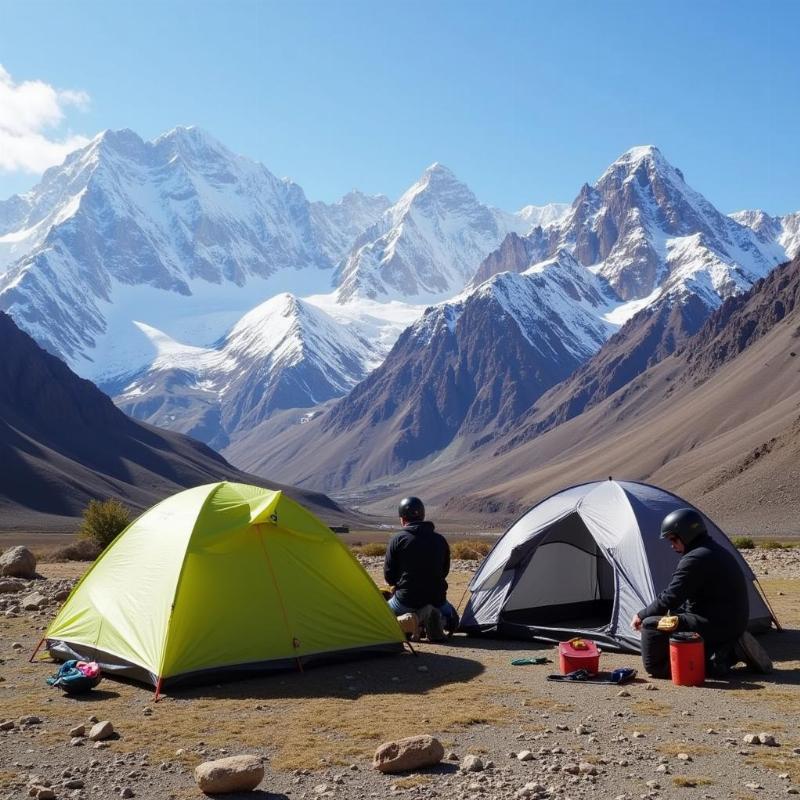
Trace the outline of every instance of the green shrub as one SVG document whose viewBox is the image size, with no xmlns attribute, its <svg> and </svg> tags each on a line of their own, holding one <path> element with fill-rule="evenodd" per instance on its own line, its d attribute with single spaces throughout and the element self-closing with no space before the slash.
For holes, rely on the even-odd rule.
<svg viewBox="0 0 800 800">
<path fill-rule="evenodd" d="M 92 500 L 84 510 L 83 515 L 83 521 L 78 533 L 79 538 L 91 540 L 102 551 L 131 523 L 131 513 L 129 509 L 116 499 L 109 499 L 104 501 Z"/>
<path fill-rule="evenodd" d="M 764 549 L 772 550 L 777 549 L 786 549 L 786 545 L 778 541 L 774 540 L 767 540 L 760 545 Z"/>
<path fill-rule="evenodd" d="M 455 559 L 476 561 L 481 560 L 486 556 L 492 547 L 492 543 L 478 540 L 455 541 L 451 546 L 451 557 Z"/>
<path fill-rule="evenodd" d="M 741 536 L 737 536 L 732 539 L 732 542 L 736 548 L 741 550 L 748 549 L 755 549 L 755 543 L 751 537 Z"/>
</svg>

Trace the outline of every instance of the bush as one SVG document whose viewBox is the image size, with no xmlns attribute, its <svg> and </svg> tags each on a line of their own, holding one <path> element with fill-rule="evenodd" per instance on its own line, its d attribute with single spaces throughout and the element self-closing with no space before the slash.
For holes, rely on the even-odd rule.
<svg viewBox="0 0 800 800">
<path fill-rule="evenodd" d="M 476 561 L 484 558 L 492 548 L 492 543 L 478 540 L 455 541 L 451 546 L 451 557 L 455 559 Z"/>
<path fill-rule="evenodd" d="M 352 550 L 355 554 L 365 556 L 381 557 L 385 555 L 387 547 L 386 543 L 373 542 L 362 545 L 353 547 Z"/>
<path fill-rule="evenodd" d="M 83 513 L 83 521 L 78 533 L 78 538 L 91 540 L 102 552 L 131 522 L 131 513 L 129 509 L 116 499 L 109 499 L 104 501 L 91 500 Z"/>
<path fill-rule="evenodd" d="M 741 550 L 748 549 L 755 549 L 755 543 L 751 537 L 741 536 L 732 538 L 732 542 L 736 548 Z"/>
<path fill-rule="evenodd" d="M 93 540 L 86 538 L 77 538 L 74 542 L 60 548 L 57 548 L 47 553 L 41 560 L 53 562 L 76 561 L 92 561 L 96 559 L 101 552 L 101 548 Z"/>
<path fill-rule="evenodd" d="M 767 540 L 760 546 L 764 549 L 772 550 L 777 549 L 785 549 L 788 547 L 781 542 L 774 540 Z"/>
</svg>

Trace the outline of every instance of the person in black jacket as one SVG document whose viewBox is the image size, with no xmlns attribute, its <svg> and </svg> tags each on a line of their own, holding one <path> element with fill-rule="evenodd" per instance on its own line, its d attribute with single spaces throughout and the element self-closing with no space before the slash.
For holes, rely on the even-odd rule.
<svg viewBox="0 0 800 800">
<path fill-rule="evenodd" d="M 450 550 L 446 539 L 435 531 L 434 524 L 425 520 L 425 510 L 422 501 L 416 497 L 407 497 L 400 502 L 398 512 L 403 528 L 389 541 L 384 562 L 384 577 L 388 585 L 395 587 L 394 593 L 387 602 L 396 616 L 417 611 L 428 605 L 438 609 L 444 620 L 445 628 L 452 631 L 459 624 L 456 609 L 445 599 L 448 586 L 446 579 L 450 566 Z"/>
<path fill-rule="evenodd" d="M 704 640 L 707 666 L 711 675 L 724 675 L 737 660 L 736 645 L 746 630 L 749 618 L 748 588 L 745 577 L 734 556 L 711 538 L 700 514 L 695 509 L 685 508 L 671 512 L 663 519 L 660 537 L 669 541 L 674 551 L 682 555 L 669 584 L 652 603 L 637 613 L 631 621 L 632 628 L 641 632 L 642 659 L 646 671 L 653 677 L 670 677 L 669 642 L 670 632 L 661 631 L 656 628 L 662 616 L 669 614 L 678 615 L 678 631 L 696 631 Z"/>
</svg>

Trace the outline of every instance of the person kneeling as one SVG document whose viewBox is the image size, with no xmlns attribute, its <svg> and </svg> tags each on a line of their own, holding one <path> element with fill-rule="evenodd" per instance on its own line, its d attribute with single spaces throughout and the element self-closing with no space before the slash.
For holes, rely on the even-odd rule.
<svg viewBox="0 0 800 800">
<path fill-rule="evenodd" d="M 446 539 L 436 532 L 434 524 L 425 520 L 425 510 L 422 501 L 416 497 L 407 497 L 400 502 L 398 512 L 403 528 L 389 541 L 384 562 L 384 577 L 387 583 L 395 587 L 394 593 L 388 600 L 389 606 L 398 617 L 411 613 L 415 614 L 426 631 L 428 640 L 437 641 L 444 639 L 447 632 L 451 633 L 457 628 L 459 620 L 456 610 L 445 598 L 448 586 L 446 580 L 450 565 L 450 550 Z"/>
<path fill-rule="evenodd" d="M 705 646 L 706 670 L 710 676 L 724 676 L 739 658 L 737 647 L 746 631 L 749 618 L 748 588 L 745 577 L 733 554 L 715 542 L 708 533 L 702 517 L 695 509 L 683 508 L 672 512 L 665 517 L 661 526 L 661 538 L 667 540 L 681 557 L 668 586 L 652 603 L 634 615 L 630 625 L 641 632 L 642 661 L 646 671 L 653 677 L 670 677 L 669 638 L 672 631 L 695 631 L 703 638 Z M 671 630 L 659 629 L 659 621 L 666 614 L 677 614 L 677 625 Z"/>
</svg>

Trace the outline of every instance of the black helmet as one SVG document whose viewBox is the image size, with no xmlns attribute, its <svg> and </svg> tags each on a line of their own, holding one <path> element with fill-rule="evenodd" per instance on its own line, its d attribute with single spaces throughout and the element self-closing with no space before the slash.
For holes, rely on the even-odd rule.
<svg viewBox="0 0 800 800">
<path fill-rule="evenodd" d="M 661 539 L 673 536 L 679 538 L 686 546 L 702 535 L 708 532 L 701 515 L 695 510 L 691 508 L 682 508 L 671 512 L 663 520 L 661 526 Z"/>
<path fill-rule="evenodd" d="M 418 497 L 411 496 L 402 499 L 399 504 L 398 513 L 400 518 L 412 522 L 419 522 L 425 520 L 425 510 L 424 505 Z"/>
</svg>

